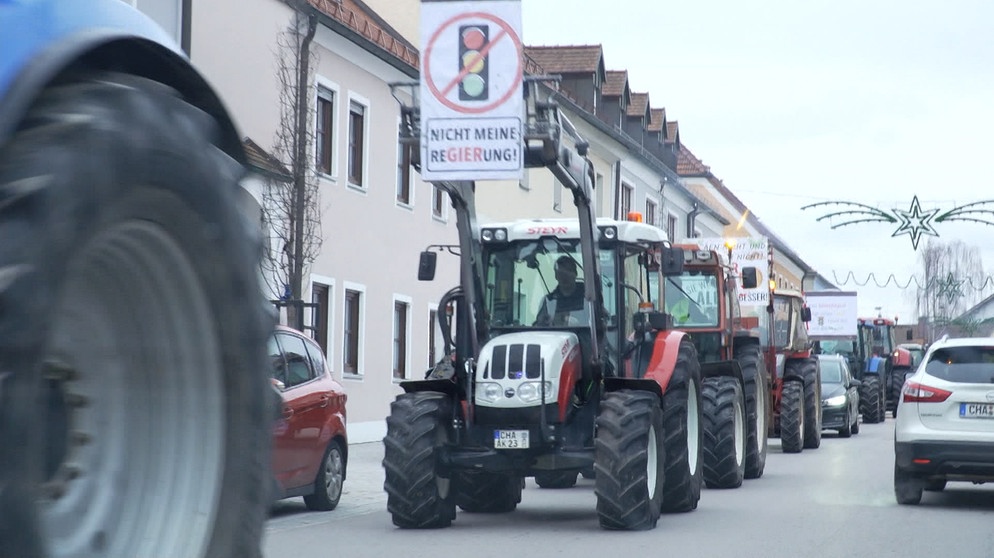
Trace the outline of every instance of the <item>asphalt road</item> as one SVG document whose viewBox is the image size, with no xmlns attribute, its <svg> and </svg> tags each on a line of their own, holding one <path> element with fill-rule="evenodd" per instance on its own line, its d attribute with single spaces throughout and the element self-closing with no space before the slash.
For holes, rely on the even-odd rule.
<svg viewBox="0 0 994 558">
<path fill-rule="evenodd" d="M 496 515 L 460 513 L 448 529 L 421 531 L 400 530 L 392 526 L 383 489 L 382 444 L 352 445 L 348 478 L 339 508 L 329 513 L 307 512 L 301 498 L 279 502 L 268 524 L 264 549 L 267 558 L 352 557 L 419 557 L 642 556 L 795 558 L 814 557 L 937 557 L 976 558 L 994 557 L 994 486 L 952 482 L 944 493 L 926 493 L 920 507 L 897 506 L 893 494 L 893 418 L 882 424 L 863 424 L 861 433 L 847 440 L 826 432 L 820 448 L 797 454 L 782 454 L 778 440 L 772 439 L 764 476 L 733 490 L 704 490 L 698 509 L 691 513 L 663 516 L 655 530 L 643 532 L 611 532 L 598 527 L 592 481 L 581 479 L 575 488 L 564 490 L 539 489 L 530 481 L 516 512 Z"/>
</svg>

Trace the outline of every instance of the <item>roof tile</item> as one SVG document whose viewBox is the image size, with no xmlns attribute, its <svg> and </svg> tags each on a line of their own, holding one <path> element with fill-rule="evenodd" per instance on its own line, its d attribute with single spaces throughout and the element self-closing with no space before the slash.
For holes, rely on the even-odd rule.
<svg viewBox="0 0 994 558">
<path fill-rule="evenodd" d="M 646 130 L 652 132 L 663 132 L 663 124 L 666 118 L 665 108 L 655 108 L 650 110 L 650 120 Z"/>
<path fill-rule="evenodd" d="M 629 116 L 642 118 L 646 116 L 649 105 L 649 93 L 631 93 L 631 100 L 627 108 L 627 115 Z"/>
<path fill-rule="evenodd" d="M 420 62 L 418 49 L 408 41 L 370 8 L 360 1 L 356 0 L 307 0 L 310 4 L 329 17 L 348 27 L 361 36 L 377 45 L 399 60 L 418 70 Z"/>
<path fill-rule="evenodd" d="M 628 75 L 627 70 L 615 71 L 606 71 L 606 79 L 601 91 L 602 96 L 607 97 L 620 97 L 628 88 Z"/>
<path fill-rule="evenodd" d="M 602 45 L 567 45 L 565 46 L 524 46 L 525 55 L 530 58 L 547 72 L 557 74 L 580 73 L 595 73 L 599 71 L 603 63 Z"/>
</svg>

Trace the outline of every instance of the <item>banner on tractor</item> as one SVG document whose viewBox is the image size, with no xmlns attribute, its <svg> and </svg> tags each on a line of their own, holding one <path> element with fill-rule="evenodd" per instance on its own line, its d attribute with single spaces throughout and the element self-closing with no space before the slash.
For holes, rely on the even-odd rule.
<svg viewBox="0 0 994 558">
<path fill-rule="evenodd" d="M 732 267 L 734 275 L 740 276 L 740 269 L 747 267 L 754 267 L 758 270 L 759 280 L 755 288 L 749 289 L 742 288 L 741 282 L 738 286 L 738 296 L 740 306 L 767 306 L 770 299 L 769 281 L 770 277 L 769 240 L 765 237 L 741 237 L 728 239 L 716 237 L 710 238 L 697 238 L 692 240 L 704 250 L 715 250 Z M 735 243 L 731 249 L 731 256 L 729 259 L 729 249 L 725 242 Z"/>
</svg>

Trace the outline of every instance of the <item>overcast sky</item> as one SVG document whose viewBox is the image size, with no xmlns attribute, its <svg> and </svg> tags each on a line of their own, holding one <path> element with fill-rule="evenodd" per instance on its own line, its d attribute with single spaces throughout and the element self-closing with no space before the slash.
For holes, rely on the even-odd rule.
<svg viewBox="0 0 994 558">
<path fill-rule="evenodd" d="M 963 204 L 994 198 L 994 32 L 994 1 L 764 0 L 760 2 L 625 0 L 580 3 L 575 0 L 522 0 L 523 38 L 527 45 L 602 44 L 607 70 L 627 70 L 633 92 L 648 92 L 653 107 L 666 107 L 668 119 L 679 121 L 682 141 L 761 219 L 821 274 L 845 290 L 859 290 L 860 314 L 871 314 L 878 305 L 884 314 L 908 322 L 914 311 L 909 295 L 897 288 L 858 287 L 848 276 L 851 271 L 862 283 L 871 272 L 882 281 L 892 274 L 903 284 L 919 270 L 917 255 L 930 237 L 923 236 L 916 252 L 908 235 L 892 236 L 898 225 L 868 222 L 832 230 L 830 222 L 815 220 L 828 211 L 799 208 L 812 203 L 833 200 L 858 202 L 889 210 L 909 210 L 916 194 L 923 210 L 936 209 L 941 213 Z M 987 273 L 994 271 L 994 227 L 975 223 L 935 223 L 939 241 L 961 240 L 981 250 Z"/>
</svg>

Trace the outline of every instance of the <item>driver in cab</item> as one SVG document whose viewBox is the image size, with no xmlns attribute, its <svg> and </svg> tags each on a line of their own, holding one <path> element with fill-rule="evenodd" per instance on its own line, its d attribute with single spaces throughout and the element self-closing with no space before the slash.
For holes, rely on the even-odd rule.
<svg viewBox="0 0 994 558">
<path fill-rule="evenodd" d="M 554 267 L 555 275 L 558 285 L 554 290 L 544 297 L 534 326 L 545 326 L 570 325 L 572 321 L 577 321 L 575 317 L 571 316 L 572 312 L 584 310 L 584 290 L 582 282 L 577 281 L 578 269 L 576 261 L 567 254 L 557 259 Z"/>
</svg>

